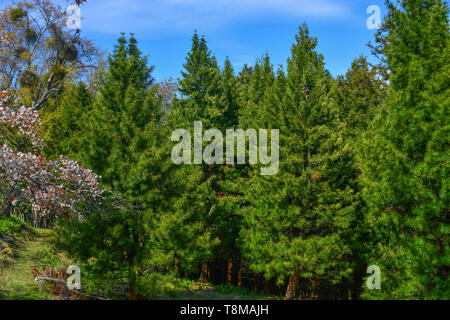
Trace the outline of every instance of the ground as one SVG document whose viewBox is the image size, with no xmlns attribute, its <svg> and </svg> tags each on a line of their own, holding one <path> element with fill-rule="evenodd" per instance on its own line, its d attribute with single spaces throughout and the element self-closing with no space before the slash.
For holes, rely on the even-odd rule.
<svg viewBox="0 0 450 320">
<path fill-rule="evenodd" d="M 35 281 L 31 271 L 33 266 L 38 266 L 42 260 L 42 256 L 52 248 L 52 238 L 54 234 L 51 230 L 35 229 L 35 236 L 31 239 L 27 239 L 15 242 L 15 244 L 12 248 L 12 256 L 5 259 L 3 256 L 3 262 L 0 266 L 0 299 L 17 300 L 27 300 L 58 299 L 58 297 L 51 294 L 43 284 Z"/>
<path fill-rule="evenodd" d="M 54 238 L 55 234 L 52 230 L 34 229 L 26 236 L 14 237 L 14 241 L 8 244 L 0 239 L 0 247 L 4 249 L 9 246 L 11 248 L 0 253 L 0 300 L 57 300 L 62 298 L 53 294 L 46 283 L 35 281 L 34 277 L 31 271 L 33 267 L 37 268 L 45 265 L 54 263 L 64 265 L 70 264 L 69 260 L 60 252 L 55 251 L 54 246 Z M 186 280 L 180 280 L 177 282 L 186 282 L 182 289 L 177 287 L 177 295 L 165 296 L 157 296 L 153 299 L 206 300 L 248 300 L 265 299 L 269 298 L 257 294 L 244 289 L 227 286 L 221 286 L 213 287 L 212 285 Z"/>
<path fill-rule="evenodd" d="M 270 297 L 264 297 L 255 293 L 242 294 L 236 291 L 239 289 L 233 290 L 231 288 L 229 293 L 220 292 L 217 288 L 204 288 L 206 289 L 201 289 L 189 291 L 177 295 L 175 299 L 180 300 L 253 300 L 270 299 Z"/>
</svg>

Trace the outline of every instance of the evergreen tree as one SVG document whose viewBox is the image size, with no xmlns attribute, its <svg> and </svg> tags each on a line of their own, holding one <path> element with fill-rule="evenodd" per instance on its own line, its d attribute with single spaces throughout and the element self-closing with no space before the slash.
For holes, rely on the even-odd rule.
<svg viewBox="0 0 450 320">
<path fill-rule="evenodd" d="M 168 161 L 170 153 L 164 145 L 162 133 L 164 129 L 162 121 L 162 102 L 157 93 L 158 89 L 153 83 L 151 75 L 153 67 L 148 66 L 147 57 L 143 57 L 137 46 L 137 40 L 132 36 L 128 41 L 122 36 L 108 60 L 109 67 L 102 79 L 92 110 L 88 115 L 89 121 L 83 132 L 83 152 L 81 158 L 83 162 L 101 175 L 103 186 L 121 197 L 123 204 L 113 206 L 109 203 L 104 204 L 105 208 L 100 213 L 94 213 L 85 221 L 81 222 L 78 232 L 71 236 L 73 240 L 77 239 L 79 243 L 88 238 L 89 240 L 78 253 L 85 258 L 87 254 L 98 259 L 96 267 L 101 275 L 114 278 L 127 277 L 131 298 L 136 298 L 136 289 L 139 285 L 139 275 L 152 264 L 161 264 L 161 240 L 158 236 L 160 222 L 169 210 L 172 194 L 170 183 L 171 167 Z"/>
<path fill-rule="evenodd" d="M 331 80 L 324 68 L 323 57 L 315 51 L 317 40 L 310 37 L 306 25 L 302 25 L 299 30 L 288 64 L 286 80 L 280 75 L 280 87 L 284 82 L 286 88 L 283 94 L 278 95 L 285 98 L 272 108 L 277 108 L 278 120 L 271 123 L 271 128 L 280 128 L 280 166 L 278 175 L 268 176 L 260 176 L 256 173 L 251 184 L 248 197 L 251 204 L 245 211 L 246 227 L 243 233 L 244 251 L 252 269 L 257 272 L 263 272 L 267 278 L 276 277 L 281 283 L 289 276 L 289 282 L 285 298 L 292 299 L 295 295 L 296 287 L 299 277 L 311 279 L 314 296 L 320 282 L 337 282 L 351 275 L 351 265 L 347 258 L 351 253 L 349 245 L 345 240 L 345 234 L 352 221 L 354 213 L 354 193 L 347 184 L 350 169 L 346 166 L 349 155 L 349 149 L 344 145 L 339 124 L 335 121 L 336 113 L 333 102 L 330 96 Z"/>
<path fill-rule="evenodd" d="M 385 104 L 378 113 L 366 136 L 361 161 L 363 168 L 364 198 L 369 208 L 366 220 L 372 230 L 373 242 L 369 263 L 381 267 L 381 290 L 366 290 L 365 297 L 394 299 L 398 298 L 411 299 L 438 298 L 445 299 L 449 297 L 448 276 L 448 263 L 449 249 L 448 245 L 449 169 L 448 160 L 450 155 L 448 146 L 449 126 L 449 37 L 448 6 L 441 0 L 404 0 L 396 4 L 387 1 L 389 11 L 385 19 L 383 27 L 377 34 L 377 49 L 389 71 L 389 87 Z"/>
<path fill-rule="evenodd" d="M 222 103 L 224 111 L 223 117 L 222 121 L 224 122 L 224 128 L 228 129 L 236 127 L 238 123 L 238 113 L 239 109 L 238 94 L 238 85 L 236 77 L 235 77 L 233 68 L 228 58 L 227 58 L 224 65 L 221 76 L 222 81 L 221 85 L 222 99 Z"/>
<path fill-rule="evenodd" d="M 353 231 L 348 234 L 347 241 L 351 244 L 352 250 L 352 255 L 351 259 L 352 263 L 353 275 L 350 285 L 350 290 L 351 298 L 358 298 L 360 294 L 362 285 L 362 280 L 366 276 L 367 264 L 366 260 L 367 254 L 370 250 L 370 230 L 364 219 L 367 208 L 361 196 L 361 190 L 362 188 L 360 180 L 361 171 L 357 162 L 360 152 L 363 134 L 365 134 L 375 114 L 380 107 L 384 96 L 384 86 L 380 78 L 377 68 L 373 67 L 371 68 L 365 57 L 361 56 L 353 61 L 345 76 L 338 77 L 334 90 L 334 98 L 338 107 L 338 118 L 343 127 L 343 135 L 345 142 L 351 150 L 352 156 L 349 160 L 349 168 L 352 168 L 353 175 L 349 176 L 348 183 L 351 188 L 355 191 L 355 218 L 349 228 Z"/>
<path fill-rule="evenodd" d="M 202 268 L 201 277 L 203 281 L 208 279 L 208 263 L 213 259 L 216 246 L 221 242 L 215 233 L 213 210 L 218 202 L 218 188 L 215 175 L 218 166 L 205 164 L 201 158 L 203 164 L 187 165 L 180 165 L 176 173 L 182 185 L 180 190 L 181 194 L 174 205 L 174 213 L 167 222 L 168 230 L 167 243 L 171 244 L 172 252 L 176 266 L 180 271 L 189 274 L 196 272 L 201 264 Z M 216 128 L 222 131 L 231 119 L 225 120 L 224 115 L 226 111 L 224 103 L 225 99 L 222 93 L 222 84 L 221 73 L 216 60 L 208 48 L 204 37 L 199 38 L 196 32 L 192 40 L 192 47 L 187 56 L 178 90 L 181 96 L 174 100 L 173 110 L 169 120 L 170 126 L 173 130 L 181 128 L 189 131 L 192 138 L 194 138 L 194 121 L 201 121 L 204 129 Z M 232 85 L 229 80 L 226 85 Z"/>
<path fill-rule="evenodd" d="M 182 96 L 181 99 L 176 100 L 175 105 L 178 113 L 185 125 L 192 126 L 194 121 L 202 121 L 205 128 L 222 128 L 217 126 L 223 121 L 222 117 L 224 113 L 224 109 L 221 103 L 221 74 L 216 59 L 208 48 L 204 37 L 199 38 L 196 32 L 192 40 L 192 46 L 191 50 L 188 54 L 182 73 L 182 78 L 179 82 L 179 91 Z"/>
<path fill-rule="evenodd" d="M 44 120 L 46 147 L 46 153 L 50 156 L 55 156 L 61 154 L 67 155 L 74 159 L 78 159 L 79 153 L 82 148 L 81 134 L 84 126 L 89 120 L 86 116 L 91 110 L 94 98 L 88 88 L 82 81 L 78 83 L 70 85 L 67 89 L 65 89 L 60 102 L 54 111 L 44 113 Z"/>
<path fill-rule="evenodd" d="M 271 88 L 275 80 L 275 75 L 273 71 L 273 65 L 271 64 L 269 55 L 266 53 L 262 58 L 257 60 L 254 67 L 250 70 L 242 70 L 247 73 L 241 73 L 241 77 L 246 78 L 245 83 L 241 86 L 240 95 L 240 105 L 242 106 L 239 112 L 240 116 L 240 126 L 243 128 L 258 128 L 258 122 L 261 118 L 262 111 L 261 106 L 265 94 L 268 89 Z"/>
<path fill-rule="evenodd" d="M 285 299 L 293 299 L 300 291 L 297 284 L 302 283 L 302 297 L 329 297 L 320 289 L 335 286 L 339 288 L 340 298 L 401 299 L 448 299 L 450 295 L 448 280 L 449 137 L 449 7 L 444 0 L 387 0 L 388 14 L 372 48 L 382 63 L 373 68 L 363 56 L 355 59 L 347 73 L 334 79 L 326 69 L 323 56 L 317 52 L 317 39 L 310 36 L 306 24 L 300 27 L 286 67 L 275 70 L 267 53 L 251 67 L 245 65 L 237 76 L 228 57 L 220 68 L 205 39 L 194 33 L 180 81 L 158 85 L 152 77 L 153 68 L 139 50 L 134 35 L 127 39 L 122 34 L 95 84 L 75 83 L 55 92 L 40 113 L 44 117 L 43 136 L 46 146 L 43 152 L 50 159 L 62 154 L 72 157 L 101 176 L 100 183 L 105 192 L 101 204 L 79 203 L 80 212 L 89 212 L 80 221 L 68 220 L 59 227 L 62 244 L 79 261 L 96 261 L 83 266 L 113 286 L 127 282 L 130 298 L 148 294 L 147 282 L 154 273 L 192 278 L 200 275 L 200 280 L 241 285 L 242 272 L 249 270 L 248 279 L 260 288 L 263 275 L 266 284 L 275 279 L 280 287 L 287 284 Z M 187 129 L 190 134 L 190 147 L 209 129 L 232 129 L 280 129 L 279 172 L 271 176 L 260 175 L 264 164 L 217 164 L 194 161 L 191 153 L 190 164 L 175 164 L 171 159 L 174 145 L 173 134 L 176 129 Z M 12 112 L 6 93 L 1 98 L 6 146 L 23 133 L 37 139 L 37 114 L 30 111 Z M 381 267 L 381 290 L 368 290 L 363 281 L 371 264 Z M 5 179 L 3 211 L 9 214 L 17 201 L 12 191 L 23 189 L 19 185 L 10 189 Z M 57 189 L 27 178 L 39 192 L 29 191 L 32 196 Z M 11 159 L 4 157 L 5 178 L 21 176 L 28 165 L 8 175 Z M 202 135 L 194 137 L 194 121 L 202 121 Z M 87 171 L 86 183 L 96 184 L 97 176 Z M 16 159 L 37 159 L 32 153 L 18 154 Z M 20 152 L 33 146 L 21 143 Z M 32 126 L 33 130 L 22 130 L 18 125 Z M 54 169 L 38 171 L 45 177 Z M 70 174 L 65 182 L 81 178 Z M 69 190 L 80 196 L 85 190 Z M 202 150 L 215 139 L 201 144 Z M 61 180 L 68 171 L 54 177 Z M 50 199 L 59 199 L 56 193 Z"/>
<path fill-rule="evenodd" d="M 345 125 L 347 133 L 351 138 L 357 138 L 362 132 L 366 131 L 372 120 L 374 114 L 382 102 L 384 85 L 380 78 L 377 68 L 373 67 L 371 68 L 366 58 L 362 56 L 353 61 L 350 68 L 346 73 L 345 77 L 339 76 L 337 80 L 335 91 L 335 100 L 338 107 L 338 116 L 340 121 Z M 357 143 L 357 141 L 352 142 Z"/>
</svg>

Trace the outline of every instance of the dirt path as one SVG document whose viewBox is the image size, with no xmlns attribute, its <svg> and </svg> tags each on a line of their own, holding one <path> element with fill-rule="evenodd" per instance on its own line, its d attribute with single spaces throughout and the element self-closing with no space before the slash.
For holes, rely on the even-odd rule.
<svg viewBox="0 0 450 320">
<path fill-rule="evenodd" d="M 13 258 L 10 264 L 0 270 L 0 299 L 13 300 L 29 300 L 52 299 L 57 299 L 57 297 L 52 295 L 44 289 L 41 283 L 35 282 L 31 272 L 31 268 L 38 265 L 43 252 L 50 250 L 52 246 L 50 240 L 53 233 L 49 230 L 36 230 L 37 234 L 35 238 L 26 242 L 19 247 L 15 248 Z"/>
</svg>

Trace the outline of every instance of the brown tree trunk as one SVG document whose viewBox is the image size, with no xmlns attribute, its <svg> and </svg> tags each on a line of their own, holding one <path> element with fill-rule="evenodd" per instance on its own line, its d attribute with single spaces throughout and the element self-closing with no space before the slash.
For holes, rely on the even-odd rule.
<svg viewBox="0 0 450 320">
<path fill-rule="evenodd" d="M 238 273 L 238 287 L 242 287 L 242 281 L 243 265 L 241 260 Z"/>
<path fill-rule="evenodd" d="M 233 262 L 231 257 L 228 262 L 227 269 L 227 284 L 230 285 L 232 284 L 232 278 L 233 266 Z"/>
<path fill-rule="evenodd" d="M 129 267 L 129 300 L 137 300 L 136 287 L 136 275 L 132 267 Z"/>
<path fill-rule="evenodd" d="M 201 272 L 199 281 L 200 280 L 202 282 L 208 282 L 210 277 L 209 267 L 209 263 L 208 262 L 204 262 L 201 267 Z"/>
<path fill-rule="evenodd" d="M 132 285 L 130 286 L 129 295 L 129 300 L 137 300 L 137 296 L 136 291 L 134 285 Z"/>
<path fill-rule="evenodd" d="M 293 300 L 295 297 L 296 289 L 300 274 L 300 266 L 297 266 L 293 273 L 290 277 L 284 300 Z"/>
</svg>

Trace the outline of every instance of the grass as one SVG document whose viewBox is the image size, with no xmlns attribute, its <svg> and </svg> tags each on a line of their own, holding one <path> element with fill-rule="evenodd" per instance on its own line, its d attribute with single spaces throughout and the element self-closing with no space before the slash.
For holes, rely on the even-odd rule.
<svg viewBox="0 0 450 320">
<path fill-rule="evenodd" d="M 178 281 L 183 285 L 178 285 L 173 295 L 170 295 L 170 299 L 183 300 L 261 300 L 272 299 L 274 298 L 257 293 L 245 288 L 241 288 L 228 285 L 219 285 L 213 286 L 212 284 L 184 279 Z M 168 299 L 168 295 L 164 297 L 159 297 L 159 299 Z"/>
<path fill-rule="evenodd" d="M 25 240 L 21 243 L 16 240 L 13 249 L 12 256 L 0 261 L 0 299 L 9 300 L 53 300 L 59 298 L 52 294 L 46 284 L 41 282 L 35 282 L 30 268 L 40 266 L 44 263 L 55 261 L 53 250 L 54 234 L 51 230 L 35 229 L 35 234 L 33 240 Z"/>
<path fill-rule="evenodd" d="M 69 265 L 68 259 L 54 248 L 56 233 L 52 230 L 38 229 L 33 229 L 15 217 L 8 219 L 0 218 L 0 235 L 7 235 L 11 239 L 7 242 L 0 239 L 0 247 L 7 250 L 0 251 L 0 300 L 52 300 L 61 299 L 61 297 L 53 294 L 50 285 L 43 282 L 36 282 L 31 272 L 32 266 L 37 269 L 50 268 L 56 269 L 60 266 Z M 249 300 L 272 299 L 247 289 L 225 285 L 212 286 L 211 284 L 159 274 L 150 274 L 141 281 L 141 290 L 148 299 L 165 300 L 169 299 L 186 300 Z M 98 291 L 99 287 L 94 287 L 93 291 Z"/>
<path fill-rule="evenodd" d="M 240 296 L 244 296 L 251 297 L 256 299 L 260 298 L 264 298 L 264 296 L 263 295 L 259 293 L 243 287 L 238 287 L 226 284 L 222 284 L 214 287 L 214 289 L 218 292 L 222 294 L 231 294 Z"/>
<path fill-rule="evenodd" d="M 225 293 L 218 290 L 214 287 L 209 288 L 203 288 L 196 290 L 192 290 L 186 291 L 177 295 L 174 299 L 179 300 L 263 300 L 270 299 L 270 297 L 265 297 L 256 293 L 247 295 L 248 294 L 241 294 L 237 292 L 233 292 Z"/>
<path fill-rule="evenodd" d="M 33 233 L 32 232 L 32 228 L 27 224 L 15 216 L 13 214 L 10 218 L 0 217 L 0 235 L 5 235 L 11 237 L 16 237 L 20 238 L 27 234 Z"/>
</svg>

